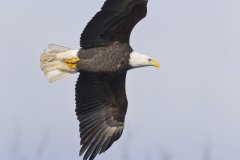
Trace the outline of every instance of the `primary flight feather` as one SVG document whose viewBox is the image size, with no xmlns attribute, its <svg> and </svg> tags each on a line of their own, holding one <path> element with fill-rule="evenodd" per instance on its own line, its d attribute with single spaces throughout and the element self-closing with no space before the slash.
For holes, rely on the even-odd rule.
<svg viewBox="0 0 240 160">
<path fill-rule="evenodd" d="M 132 30 L 137 23 L 147 15 L 147 0 L 107 0 L 101 9 L 86 26 L 82 34 L 80 44 L 82 49 L 76 50 L 56 45 L 49 45 L 41 56 L 41 69 L 47 77 L 50 83 L 76 73 L 80 72 L 76 85 L 76 114 L 80 123 L 80 128 L 81 146 L 80 155 L 84 154 L 83 160 L 93 160 L 97 155 L 106 151 L 121 136 L 124 126 L 124 122 L 128 104 L 125 89 L 125 83 L 127 71 L 134 68 L 149 66 L 159 67 L 160 63 L 147 56 L 134 51 L 129 44 L 130 35 Z"/>
</svg>

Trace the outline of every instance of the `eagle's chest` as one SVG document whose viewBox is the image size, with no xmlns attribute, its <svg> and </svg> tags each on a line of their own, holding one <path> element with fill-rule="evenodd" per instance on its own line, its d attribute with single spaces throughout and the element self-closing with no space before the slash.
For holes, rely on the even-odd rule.
<svg viewBox="0 0 240 160">
<path fill-rule="evenodd" d="M 95 60 L 97 64 L 102 64 L 102 69 L 106 70 L 107 71 L 111 71 L 124 70 L 128 68 L 129 64 L 129 54 L 125 53 L 118 54 L 120 53 L 117 52 L 111 52 L 113 53 L 106 52 L 108 53 L 99 54 L 93 59 Z"/>
<path fill-rule="evenodd" d="M 116 44 L 107 47 L 95 48 L 87 50 L 80 50 L 78 55 L 81 60 L 78 66 L 79 70 L 95 72 L 114 72 L 118 71 L 127 70 L 129 67 L 129 62 L 130 54 L 132 50 L 130 46 L 126 44 Z"/>
</svg>

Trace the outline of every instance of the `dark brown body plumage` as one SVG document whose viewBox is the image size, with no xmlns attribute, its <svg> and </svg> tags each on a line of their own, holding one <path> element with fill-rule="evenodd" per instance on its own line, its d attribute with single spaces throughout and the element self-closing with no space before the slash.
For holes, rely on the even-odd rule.
<svg viewBox="0 0 240 160">
<path fill-rule="evenodd" d="M 117 42 L 110 46 L 100 47 L 88 49 L 80 49 L 78 56 L 80 59 L 79 63 L 78 63 L 77 67 L 80 72 L 83 71 L 91 72 L 104 73 L 109 73 L 126 71 L 130 68 L 129 64 L 129 60 L 130 54 L 132 51 L 132 49 L 129 44 Z"/>
</svg>

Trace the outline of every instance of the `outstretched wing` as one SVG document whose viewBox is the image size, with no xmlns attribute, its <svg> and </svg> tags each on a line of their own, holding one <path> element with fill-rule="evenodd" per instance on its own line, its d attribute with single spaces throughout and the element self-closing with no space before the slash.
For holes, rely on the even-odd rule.
<svg viewBox="0 0 240 160">
<path fill-rule="evenodd" d="M 76 86 L 76 113 L 80 122 L 80 128 L 81 146 L 80 155 L 82 155 L 85 151 L 84 160 L 93 160 L 96 156 L 96 155 L 106 151 L 113 143 L 115 141 L 120 138 L 124 127 L 124 121 L 127 108 L 127 100 L 125 92 L 125 81 L 126 73 L 119 75 L 101 75 L 94 73 L 81 72 L 78 80 Z"/>
<path fill-rule="evenodd" d="M 81 36 L 81 40 L 80 44 L 83 49 L 86 49 L 95 47 L 106 46 L 110 45 L 116 41 L 124 43 L 129 43 L 130 34 L 135 25 L 142 19 L 146 16 L 147 12 L 147 4 L 148 0 L 107 0 L 104 4 L 100 12 L 97 13 L 89 23 L 88 23 Z"/>
</svg>

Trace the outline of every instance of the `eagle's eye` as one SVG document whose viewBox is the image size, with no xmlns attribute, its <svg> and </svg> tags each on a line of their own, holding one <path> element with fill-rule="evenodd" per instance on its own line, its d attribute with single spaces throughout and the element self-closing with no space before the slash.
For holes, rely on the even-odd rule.
<svg viewBox="0 0 240 160">
<path fill-rule="evenodd" d="M 149 58 L 148 61 L 152 61 L 154 59 Z"/>
</svg>

